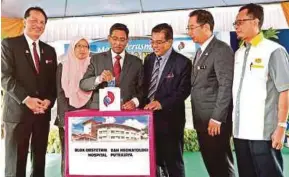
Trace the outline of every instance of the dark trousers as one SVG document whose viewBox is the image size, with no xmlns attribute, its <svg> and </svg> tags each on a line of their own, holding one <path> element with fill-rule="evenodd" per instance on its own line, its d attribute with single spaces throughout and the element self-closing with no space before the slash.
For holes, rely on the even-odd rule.
<svg viewBox="0 0 289 177">
<path fill-rule="evenodd" d="M 156 162 L 159 170 L 161 167 L 161 171 L 163 171 L 163 176 L 176 177 L 185 177 L 184 163 L 183 160 L 183 146 L 184 142 L 183 137 L 184 135 L 183 130 L 182 132 L 172 133 L 155 132 L 156 152 Z M 160 171 L 158 170 L 158 175 L 156 176 L 161 176 L 159 173 Z"/>
<path fill-rule="evenodd" d="M 210 177 L 233 177 L 235 176 L 234 172 L 234 168 L 232 152 L 230 146 L 230 139 L 231 135 L 230 131 L 226 131 L 225 129 L 221 129 L 221 131 L 220 135 L 212 137 L 206 132 L 198 132 L 198 139 L 203 160 Z"/>
<path fill-rule="evenodd" d="M 34 120 L 30 122 L 16 123 L 4 122 L 5 132 L 5 177 L 26 177 L 26 168 L 28 151 L 30 139 L 31 139 L 31 152 L 32 170 L 31 177 L 45 177 L 45 158 L 48 140 L 49 128 L 49 120 L 39 119 L 38 120 Z"/>
<path fill-rule="evenodd" d="M 59 135 L 61 146 L 61 171 L 62 177 L 66 176 L 65 175 L 65 143 L 64 139 L 65 135 L 64 133 L 65 131 L 63 127 L 59 127 Z"/>
<path fill-rule="evenodd" d="M 235 149 L 236 153 L 237 161 L 239 176 L 242 177 L 283 177 L 283 161 L 282 156 L 280 150 L 272 149 L 272 141 L 262 141 L 246 140 L 238 139 L 234 138 Z"/>
</svg>

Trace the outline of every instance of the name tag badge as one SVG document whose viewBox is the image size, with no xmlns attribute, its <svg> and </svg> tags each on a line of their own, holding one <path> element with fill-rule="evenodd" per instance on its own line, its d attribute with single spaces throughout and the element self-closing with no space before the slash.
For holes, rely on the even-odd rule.
<svg viewBox="0 0 289 177">
<path fill-rule="evenodd" d="M 253 65 L 250 67 L 255 68 L 264 68 L 264 65 Z"/>
<path fill-rule="evenodd" d="M 255 69 L 263 69 L 264 67 L 263 62 L 262 64 L 262 59 L 261 58 L 258 58 L 254 59 L 254 62 L 251 62 L 250 66 L 250 70 L 254 68 Z"/>
<path fill-rule="evenodd" d="M 200 70 L 206 69 L 206 66 L 204 65 L 200 66 L 197 66 L 197 69 Z"/>
<path fill-rule="evenodd" d="M 250 71 L 253 69 L 263 69 L 264 67 L 265 66 L 261 64 L 257 64 L 251 63 L 250 66 Z"/>
</svg>

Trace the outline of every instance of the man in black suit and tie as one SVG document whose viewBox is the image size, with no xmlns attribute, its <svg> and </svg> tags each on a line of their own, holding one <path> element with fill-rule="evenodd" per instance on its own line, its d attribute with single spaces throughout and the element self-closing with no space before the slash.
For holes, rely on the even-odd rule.
<svg viewBox="0 0 289 177">
<path fill-rule="evenodd" d="M 234 177 L 234 170 L 232 153 L 230 147 L 230 140 L 232 128 L 232 85 L 233 77 L 234 55 L 232 49 L 225 43 L 215 38 L 213 34 L 214 22 L 213 16 L 210 12 L 203 10 L 197 10 L 190 13 L 188 25 L 188 33 L 196 43 L 200 44 L 200 48 L 198 49 L 194 60 L 191 81 L 191 100 L 194 126 L 197 131 L 200 148 L 203 159 L 208 172 L 211 177 Z"/>
<path fill-rule="evenodd" d="M 2 87 L 5 93 L 3 101 L 3 118 L 5 130 L 5 177 L 26 177 L 26 165 L 29 143 L 31 139 L 32 177 L 44 177 L 45 167 L 45 158 L 49 131 L 50 111 L 54 103 L 56 96 L 56 71 L 57 65 L 55 49 L 39 40 L 40 37 L 44 31 L 47 20 L 45 12 L 40 7 L 30 7 L 24 14 L 25 22 L 24 35 L 17 37 L 10 38 L 2 40 L 1 69 L 1 74 Z"/>
<path fill-rule="evenodd" d="M 156 149 L 156 162 L 158 167 L 157 176 L 181 177 L 185 176 L 183 157 L 183 141 L 185 122 L 185 99 L 190 95 L 190 77 L 192 65 L 190 60 L 184 56 L 174 51 L 172 47 L 173 41 L 173 30 L 171 26 L 165 23 L 155 26 L 152 30 L 151 44 L 154 52 L 150 54 L 145 58 L 144 65 L 144 81 L 145 109 L 155 111 L 153 112 L 154 118 L 154 126 Z"/>
<path fill-rule="evenodd" d="M 140 104 L 143 94 L 142 90 L 143 76 L 143 69 L 141 60 L 137 57 L 126 52 L 125 49 L 128 43 L 129 31 L 125 24 L 115 23 L 110 29 L 110 33 L 108 37 L 108 40 L 112 48 L 109 51 L 93 55 L 91 59 L 90 64 L 80 83 L 80 88 L 85 91 L 94 91 L 91 99 L 88 105 L 88 108 L 99 109 L 99 89 L 106 87 L 112 82 L 121 89 L 122 109 L 131 110 L 136 109 Z"/>
</svg>

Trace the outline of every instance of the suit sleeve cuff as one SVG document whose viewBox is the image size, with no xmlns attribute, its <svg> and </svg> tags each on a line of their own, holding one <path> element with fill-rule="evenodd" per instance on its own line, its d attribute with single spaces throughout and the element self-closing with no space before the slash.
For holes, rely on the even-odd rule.
<svg viewBox="0 0 289 177">
<path fill-rule="evenodd" d="M 133 101 L 136 107 L 139 107 L 139 100 L 135 97 L 132 99 L 130 100 Z"/>
<path fill-rule="evenodd" d="M 101 76 L 97 76 L 95 80 L 95 84 L 94 82 L 95 86 L 98 86 L 101 82 Z"/>
<path fill-rule="evenodd" d="M 220 125 L 221 125 L 222 122 L 220 122 L 211 118 L 210 120 L 211 120 L 216 123 Z"/>
<path fill-rule="evenodd" d="M 31 97 L 27 96 L 22 102 L 22 104 L 26 104 L 25 103 L 27 100 L 28 99 Z"/>
</svg>

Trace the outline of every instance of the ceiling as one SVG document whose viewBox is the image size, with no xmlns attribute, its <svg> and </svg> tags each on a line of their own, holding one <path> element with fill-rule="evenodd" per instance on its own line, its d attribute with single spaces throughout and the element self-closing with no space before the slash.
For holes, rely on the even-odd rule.
<svg viewBox="0 0 289 177">
<path fill-rule="evenodd" d="M 253 2 L 256 3 L 272 3 L 286 1 L 286 0 L 229 0 L 157 0 L 91 0 L 24 0 L 1 0 L 1 10 L 2 16 L 9 17 L 22 17 L 26 9 L 32 6 L 38 6 L 42 7 L 50 18 L 55 17 L 61 17 L 92 16 L 96 16 L 116 14 L 122 14 L 135 13 L 148 12 L 163 11 L 176 10 L 187 9 L 204 8 L 215 7 L 232 6 L 245 4 Z"/>
</svg>

